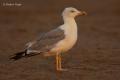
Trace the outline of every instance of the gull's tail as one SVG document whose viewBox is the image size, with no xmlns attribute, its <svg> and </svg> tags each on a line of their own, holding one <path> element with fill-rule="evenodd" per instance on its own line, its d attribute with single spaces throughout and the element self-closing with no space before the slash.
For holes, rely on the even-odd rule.
<svg viewBox="0 0 120 80">
<path fill-rule="evenodd" d="M 26 50 L 19 52 L 15 53 L 11 58 L 10 56 L 10 60 L 14 60 L 15 61 L 25 57 L 29 57 L 41 54 L 39 53 L 31 53 L 27 54 L 27 48 Z"/>
<path fill-rule="evenodd" d="M 23 50 L 25 51 L 18 52 L 13 55 L 10 59 L 15 60 L 16 60 L 20 59 L 26 56 L 26 54 L 27 50 Z"/>
</svg>

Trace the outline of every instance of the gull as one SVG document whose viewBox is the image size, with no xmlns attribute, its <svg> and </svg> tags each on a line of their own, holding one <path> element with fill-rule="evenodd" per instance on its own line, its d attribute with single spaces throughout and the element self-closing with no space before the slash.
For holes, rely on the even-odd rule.
<svg viewBox="0 0 120 80">
<path fill-rule="evenodd" d="M 38 37 L 38 38 L 32 41 L 27 43 L 26 45 L 26 49 L 23 51 L 17 53 L 13 55 L 10 59 L 16 60 L 20 59 L 24 57 L 28 57 L 40 54 L 43 54 L 45 56 L 55 56 L 56 58 L 56 70 L 58 71 L 62 71 L 66 70 L 62 68 L 61 61 L 61 54 L 64 53 L 72 48 L 75 44 L 77 40 L 77 25 L 75 19 L 75 17 L 79 15 L 80 16 L 88 14 L 84 11 L 77 10 L 76 8 L 72 7 L 68 7 L 63 10 L 62 15 L 64 23 L 65 24 L 61 25 L 55 29 L 52 30 L 47 32 L 48 33 L 44 33 L 39 36 Z"/>
</svg>

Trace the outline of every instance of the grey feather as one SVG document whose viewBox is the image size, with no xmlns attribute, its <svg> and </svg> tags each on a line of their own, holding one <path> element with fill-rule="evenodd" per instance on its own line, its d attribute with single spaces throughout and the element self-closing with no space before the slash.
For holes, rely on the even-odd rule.
<svg viewBox="0 0 120 80">
<path fill-rule="evenodd" d="M 61 40 L 65 38 L 64 30 L 63 30 L 59 28 L 55 29 L 51 31 L 44 34 L 41 34 L 38 39 L 35 40 L 31 47 L 27 48 L 30 50 L 37 50 L 42 52 L 46 52 L 52 49 L 53 47 L 54 49 L 55 44 Z"/>
</svg>

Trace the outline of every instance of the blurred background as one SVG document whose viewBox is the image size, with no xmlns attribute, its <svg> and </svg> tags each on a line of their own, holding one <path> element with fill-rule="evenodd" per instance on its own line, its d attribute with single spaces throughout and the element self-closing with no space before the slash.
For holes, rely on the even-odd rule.
<svg viewBox="0 0 120 80">
<path fill-rule="evenodd" d="M 0 0 L 0 80 L 55 80 L 118 80 L 120 77 L 120 1 L 118 0 L 63 0 L 11 0 Z M 66 72 L 56 73 L 55 68 L 55 59 L 56 58 L 52 57 L 47 58 L 42 56 L 36 56 L 19 60 L 15 62 L 9 61 L 9 57 L 15 53 L 24 49 L 27 42 L 32 40 L 37 37 L 40 33 L 45 32 L 46 32 L 57 27 L 62 24 L 63 24 L 61 12 L 67 7 L 74 7 L 80 10 L 86 11 L 89 14 L 86 16 L 81 16 L 76 18 L 76 21 L 78 25 L 78 41 L 72 50 L 68 51 L 67 53 L 63 55 L 63 66 L 70 69 Z"/>
</svg>

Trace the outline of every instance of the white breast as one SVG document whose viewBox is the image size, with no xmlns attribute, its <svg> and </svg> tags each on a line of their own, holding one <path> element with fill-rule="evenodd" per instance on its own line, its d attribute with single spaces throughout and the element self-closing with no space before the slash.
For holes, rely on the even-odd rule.
<svg viewBox="0 0 120 80">
<path fill-rule="evenodd" d="M 59 51 L 62 52 L 60 51 L 64 52 L 67 51 L 73 47 L 77 40 L 77 25 L 76 24 L 72 25 L 69 25 L 65 24 L 59 28 L 63 29 L 65 32 L 65 39 L 64 39 L 57 43 L 59 44 L 56 44 L 56 47 L 51 50 L 55 51 Z"/>
</svg>

